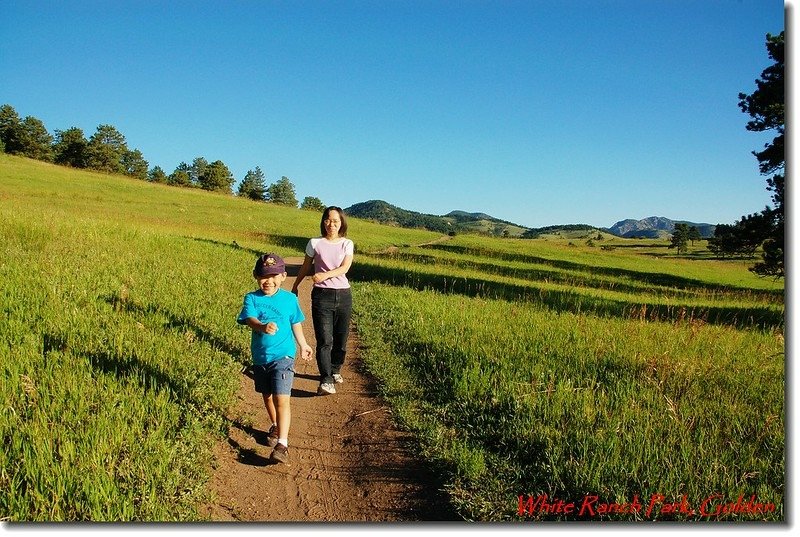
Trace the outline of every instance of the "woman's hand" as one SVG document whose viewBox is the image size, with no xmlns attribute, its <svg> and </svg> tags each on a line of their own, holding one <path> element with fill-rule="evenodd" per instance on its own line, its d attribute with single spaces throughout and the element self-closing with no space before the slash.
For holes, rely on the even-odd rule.
<svg viewBox="0 0 800 537">
<path fill-rule="evenodd" d="M 312 279 L 313 279 L 314 283 L 320 283 L 326 280 L 328 278 L 327 277 L 326 273 L 320 272 L 316 273 L 315 273 Z"/>
</svg>

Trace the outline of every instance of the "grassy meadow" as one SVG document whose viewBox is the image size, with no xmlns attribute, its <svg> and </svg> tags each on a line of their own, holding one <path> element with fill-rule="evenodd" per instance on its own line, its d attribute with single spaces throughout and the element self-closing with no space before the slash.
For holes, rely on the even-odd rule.
<svg viewBox="0 0 800 537">
<path fill-rule="evenodd" d="M 497 239 L 468 235 L 446 238 L 430 232 L 389 227 L 352 219 L 349 234 L 356 244 L 356 262 L 351 270 L 362 358 L 377 379 L 398 423 L 416 434 L 421 452 L 442 475 L 457 511 L 467 520 L 611 519 L 634 520 L 783 520 L 785 487 L 784 282 L 758 278 L 747 271 L 745 262 L 704 259 L 701 253 L 679 258 L 655 241 L 608 240 L 591 247 L 577 238 L 537 240 Z M 196 521 L 212 464 L 211 447 L 231 425 L 224 417 L 238 386 L 238 370 L 248 362 L 249 333 L 234 322 L 243 294 L 253 287 L 250 272 L 255 255 L 268 250 L 297 257 L 318 228 L 319 214 L 189 189 L 175 188 L 0 155 L 0 284 L 2 379 L 0 514 L 3 520 Z M 589 495 L 619 505 L 663 495 L 655 509 L 580 516 L 574 513 L 518 512 L 520 498 L 544 496 L 579 503 Z M 776 506 L 772 511 L 701 514 L 698 506 L 704 503 L 704 513 L 742 498 Z M 664 507 L 683 500 L 696 509 L 692 514 Z"/>
</svg>

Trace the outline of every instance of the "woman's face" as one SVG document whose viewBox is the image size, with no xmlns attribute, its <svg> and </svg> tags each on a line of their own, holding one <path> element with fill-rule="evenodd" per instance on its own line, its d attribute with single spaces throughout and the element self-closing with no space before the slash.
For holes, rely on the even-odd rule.
<svg viewBox="0 0 800 537">
<path fill-rule="evenodd" d="M 341 226 L 341 217 L 337 210 L 332 210 L 328 212 L 327 217 L 323 220 L 323 224 L 326 230 L 327 237 L 337 237 L 339 230 Z"/>
</svg>

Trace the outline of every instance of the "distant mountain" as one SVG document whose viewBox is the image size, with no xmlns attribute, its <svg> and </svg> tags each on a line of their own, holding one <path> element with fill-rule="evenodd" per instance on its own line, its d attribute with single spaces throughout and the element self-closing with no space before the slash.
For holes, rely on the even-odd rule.
<svg viewBox="0 0 800 537">
<path fill-rule="evenodd" d="M 618 222 L 606 230 L 621 237 L 630 238 L 664 238 L 671 235 L 677 223 L 684 223 L 691 227 L 697 227 L 700 234 L 703 238 L 713 237 L 716 225 L 701 223 L 696 223 L 685 221 L 676 221 L 663 217 L 652 216 L 641 220 L 627 219 Z"/>
<path fill-rule="evenodd" d="M 441 217 L 403 209 L 390 204 L 382 200 L 372 200 L 355 204 L 345 209 L 346 214 L 355 217 L 374 221 L 382 224 L 391 225 L 407 228 L 422 228 L 446 234 L 454 229 Z"/>
<path fill-rule="evenodd" d="M 528 228 L 481 213 L 470 213 L 463 211 L 453 211 L 443 216 L 427 214 L 403 209 L 381 200 L 372 200 L 355 204 L 345 209 L 346 214 L 359 218 L 371 220 L 379 223 L 409 228 L 422 228 L 441 233 L 462 232 L 475 232 L 498 236 L 506 236 L 517 237 L 526 232 Z"/>
<path fill-rule="evenodd" d="M 710 224 L 676 221 L 663 217 L 651 217 L 640 220 L 628 219 L 620 221 L 609 228 L 598 228 L 584 224 L 555 225 L 539 228 L 529 228 L 491 216 L 481 212 L 468 212 L 455 210 L 443 216 L 421 213 L 400 208 L 382 200 L 372 200 L 355 204 L 345 209 L 345 213 L 354 217 L 370 220 L 383 224 L 409 228 L 420 228 L 442 233 L 470 232 L 488 235 L 527 238 L 550 236 L 565 238 L 585 238 L 597 233 L 603 232 L 626 238 L 668 238 L 672 233 L 677 222 L 697 227 L 703 238 L 713 237 L 715 226 Z"/>
<path fill-rule="evenodd" d="M 469 220 L 485 219 L 488 220 L 497 220 L 489 215 L 482 213 L 468 213 L 464 211 L 455 210 L 444 216 L 449 217 L 456 219 Z"/>
</svg>

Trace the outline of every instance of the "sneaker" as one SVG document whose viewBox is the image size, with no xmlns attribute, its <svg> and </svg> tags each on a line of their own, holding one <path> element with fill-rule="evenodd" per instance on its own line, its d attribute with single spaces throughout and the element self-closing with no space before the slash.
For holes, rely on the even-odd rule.
<svg viewBox="0 0 800 537">
<path fill-rule="evenodd" d="M 335 394 L 336 390 L 333 383 L 321 383 L 318 388 L 317 394 L 322 395 Z"/>
<path fill-rule="evenodd" d="M 333 374 L 332 376 L 336 384 L 340 384 L 344 382 L 342 375 L 337 373 L 338 374 Z"/>
<path fill-rule="evenodd" d="M 279 438 L 277 426 L 273 425 L 270 429 L 267 435 L 266 442 L 267 447 L 275 447 L 278 442 L 278 438 Z"/>
<path fill-rule="evenodd" d="M 288 461 L 288 447 L 279 443 L 275 445 L 275 446 L 269 459 L 276 462 L 285 463 Z"/>
</svg>

